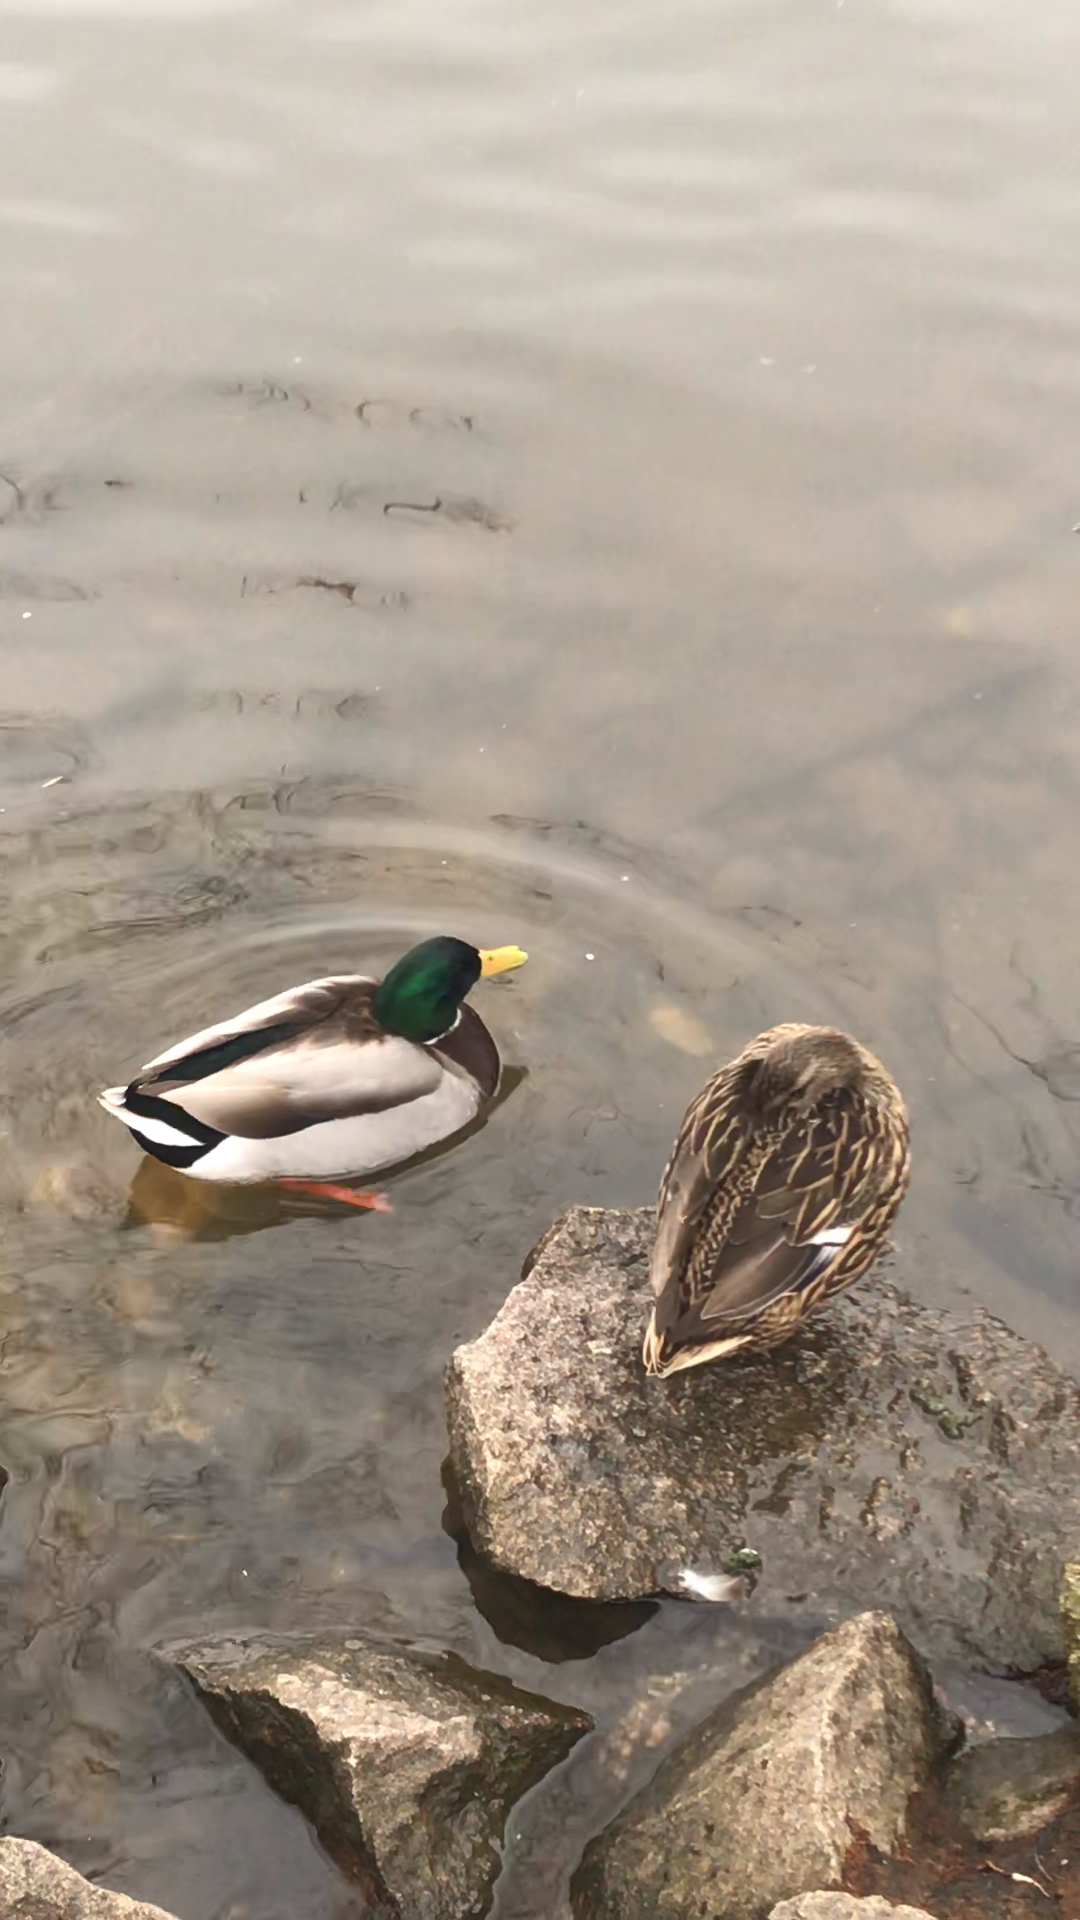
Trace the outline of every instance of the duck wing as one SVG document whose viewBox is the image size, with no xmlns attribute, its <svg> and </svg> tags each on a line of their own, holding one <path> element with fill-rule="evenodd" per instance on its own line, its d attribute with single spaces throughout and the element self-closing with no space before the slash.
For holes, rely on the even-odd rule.
<svg viewBox="0 0 1080 1920">
<path fill-rule="evenodd" d="M 377 984 L 369 976 L 355 975 L 321 978 L 298 985 L 200 1031 L 154 1057 L 142 1067 L 140 1078 L 153 1076 L 165 1067 L 174 1067 L 191 1079 L 198 1079 L 235 1059 L 242 1058 L 320 1025 L 342 1009 L 360 990 Z"/>
<path fill-rule="evenodd" d="M 752 1188 L 738 1204 L 711 1269 L 710 1284 L 697 1305 L 702 1322 L 711 1327 L 757 1313 L 787 1293 L 800 1292 L 838 1260 L 876 1189 L 876 1182 L 869 1179 L 869 1143 L 851 1124 L 854 1114 L 845 1110 L 855 1103 L 844 1102 L 815 1112 L 794 1124 L 763 1161 Z"/>
<path fill-rule="evenodd" d="M 122 1095 L 124 1110 L 167 1121 L 186 1116 L 200 1128 L 240 1138 L 276 1138 L 326 1121 L 385 1111 L 423 1097 L 437 1087 L 445 1069 L 429 1050 L 382 1031 L 371 1012 L 372 981 L 363 975 L 311 981 L 202 1031 L 155 1058 Z"/>
<path fill-rule="evenodd" d="M 658 1295 L 656 1327 L 680 1339 L 722 1335 L 726 1326 L 750 1320 L 785 1294 L 801 1292 L 842 1258 L 856 1226 L 877 1197 L 880 1185 L 875 1128 L 863 1102 L 853 1095 L 831 1100 L 806 1115 L 794 1118 L 763 1157 L 739 1109 L 738 1087 L 723 1090 L 714 1082 L 708 1113 L 688 1116 L 663 1187 L 652 1279 Z M 716 1205 L 718 1185 L 729 1204 Z"/>
<path fill-rule="evenodd" d="M 752 1136 L 745 1110 L 744 1097 L 749 1075 L 742 1060 L 731 1063 L 712 1078 L 689 1106 L 662 1177 L 657 1212 L 657 1229 L 651 1258 L 650 1277 L 654 1293 L 661 1298 L 680 1289 L 679 1284 L 718 1188 L 736 1189 L 746 1179 Z"/>
</svg>

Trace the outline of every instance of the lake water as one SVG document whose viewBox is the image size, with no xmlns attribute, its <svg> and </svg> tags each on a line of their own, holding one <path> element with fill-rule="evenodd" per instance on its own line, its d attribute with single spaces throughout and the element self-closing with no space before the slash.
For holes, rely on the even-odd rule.
<svg viewBox="0 0 1080 1920">
<path fill-rule="evenodd" d="M 0 1525 L 0 1669 L 6 1827 L 55 1846 L 85 1871 L 194 1920 L 344 1920 L 362 1910 L 306 1833 L 144 1651 L 167 1637 L 238 1624 L 374 1627 L 458 1652 L 595 1711 L 602 1734 L 516 1816 L 499 1915 L 548 1920 L 579 1846 L 682 1723 L 784 1649 L 780 1628 L 674 1603 L 594 1652 L 463 1565 L 444 1521 L 442 1367 L 454 1345 L 487 1324 L 540 1232 L 567 1203 L 649 1201 L 682 1109 L 714 1061 L 778 1018 L 843 1023 L 884 1056 L 912 1106 L 917 1172 L 897 1233 L 899 1277 L 925 1300 L 990 1309 L 1080 1367 L 1080 1008 L 1078 991 L 1080 231 L 1074 114 L 1080 14 L 1072 0 L 761 0 L 396 4 L 381 0 L 0 0 L 0 1099 L 1 1458 L 11 1474 Z M 422 932 L 526 945 L 529 967 L 475 995 L 516 1074 L 485 1130 L 393 1183 L 392 1216 L 197 1189 L 139 1157 L 92 1095 L 204 1021 L 315 973 L 380 967 Z"/>
</svg>

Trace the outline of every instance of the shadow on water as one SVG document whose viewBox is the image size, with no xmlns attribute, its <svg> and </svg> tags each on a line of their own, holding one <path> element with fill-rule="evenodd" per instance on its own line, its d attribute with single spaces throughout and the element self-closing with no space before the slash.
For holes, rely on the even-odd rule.
<svg viewBox="0 0 1080 1920">
<path fill-rule="evenodd" d="M 530 1581 L 495 1568 L 476 1551 L 464 1523 L 452 1462 L 448 1458 L 443 1465 L 443 1481 L 447 1499 L 442 1525 L 455 1544 L 459 1566 L 468 1583 L 475 1606 L 503 1645 L 518 1647 L 536 1659 L 552 1665 L 591 1658 L 600 1648 L 614 1643 L 639 1630 L 656 1614 L 659 1602 L 593 1603 L 542 1588 Z"/>
</svg>

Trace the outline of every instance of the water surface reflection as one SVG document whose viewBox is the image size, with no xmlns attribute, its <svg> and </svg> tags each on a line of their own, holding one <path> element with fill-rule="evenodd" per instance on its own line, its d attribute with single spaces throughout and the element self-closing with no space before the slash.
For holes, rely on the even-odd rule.
<svg viewBox="0 0 1080 1920">
<path fill-rule="evenodd" d="M 674 1125 L 711 1061 L 778 1016 L 843 1023 L 885 1057 L 913 1107 L 917 1173 L 898 1236 L 900 1276 L 926 1299 L 990 1307 L 1077 1366 L 1077 775 L 1075 310 L 1080 208 L 1071 149 L 1077 10 L 1050 0 L 1024 26 L 998 2 L 637 6 L 421 9 L 287 0 L 6 1 L 0 83 L 0 265 L 5 351 L 0 362 L 0 1313 L 2 1320 L 0 1691 L 6 1725 L 4 1819 L 107 1880 L 196 1920 L 345 1920 L 357 1899 L 145 1649 L 210 1625 L 369 1626 L 436 1643 L 591 1708 L 601 1731 L 521 1811 L 499 1896 L 504 1917 L 557 1914 L 568 1856 L 700 1706 L 790 1649 L 780 1623 L 666 1604 L 623 1633 L 491 1585 L 444 1526 L 442 1371 L 449 1350 L 488 1321 L 550 1217 L 572 1201 L 639 1203 L 652 1195 Z M 381 963 L 433 930 L 526 945 L 530 966 L 485 999 L 511 1073 L 508 1096 L 470 1139 L 396 1176 L 390 1218 L 198 1189 L 140 1161 L 91 1096 L 169 1039 L 306 975 Z"/>
</svg>

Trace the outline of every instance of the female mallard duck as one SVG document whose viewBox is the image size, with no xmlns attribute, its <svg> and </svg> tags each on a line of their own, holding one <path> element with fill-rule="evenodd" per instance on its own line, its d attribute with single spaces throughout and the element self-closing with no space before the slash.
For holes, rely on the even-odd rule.
<svg viewBox="0 0 1080 1920">
<path fill-rule="evenodd" d="M 518 967 L 528 956 L 517 946 L 481 951 L 455 938 L 427 939 L 403 956 L 380 983 L 360 974 L 309 981 L 192 1036 L 150 1061 L 128 1086 L 107 1089 L 99 1103 L 124 1123 L 147 1153 L 195 1177 L 225 1183 L 276 1181 L 361 1205 L 386 1208 L 385 1196 L 327 1185 L 332 1179 L 366 1174 L 409 1158 L 464 1128 L 494 1096 L 500 1075 L 500 1056 L 486 1026 L 464 1000 L 478 979 Z"/>
<path fill-rule="evenodd" d="M 881 1062 L 846 1034 L 827 1028 L 788 1024 L 765 1031 L 707 1084 L 688 1109 L 661 1184 L 651 1278 L 656 1300 L 642 1349 L 646 1372 L 662 1376 L 748 1348 L 763 1350 L 779 1344 L 819 1305 L 858 1279 L 876 1256 L 907 1188 L 910 1166 L 908 1119 L 900 1092 Z"/>
</svg>

